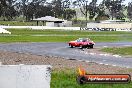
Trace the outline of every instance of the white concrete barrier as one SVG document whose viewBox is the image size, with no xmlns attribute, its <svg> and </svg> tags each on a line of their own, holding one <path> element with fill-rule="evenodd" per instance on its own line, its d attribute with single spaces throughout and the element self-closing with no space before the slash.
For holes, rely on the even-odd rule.
<svg viewBox="0 0 132 88">
<path fill-rule="evenodd" d="M 50 84 L 51 74 L 50 75 L 51 70 L 51 66 L 49 65 L 1 65 L 0 68 L 0 88 L 50 88 Z"/>
<path fill-rule="evenodd" d="M 69 30 L 80 30 L 80 27 L 54 27 L 40 26 L 0 26 L 3 28 L 7 28 L 8 30 L 8 28 L 21 29 L 27 29 L 40 30 L 44 30 L 48 29 L 53 30 L 51 29 L 56 29 Z"/>
<path fill-rule="evenodd" d="M 57 29 L 55 30 L 59 29 L 62 30 L 60 29 L 65 30 L 80 30 L 80 27 L 53 27 L 41 26 L 37 27 L 39 26 L 32 26 L 31 29 L 44 29 L 42 30 L 48 29 L 52 30 L 53 29 Z"/>
</svg>

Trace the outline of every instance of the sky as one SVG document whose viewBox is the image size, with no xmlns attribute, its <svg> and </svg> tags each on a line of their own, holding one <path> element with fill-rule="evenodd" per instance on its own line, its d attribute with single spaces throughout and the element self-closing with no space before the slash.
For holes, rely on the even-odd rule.
<svg viewBox="0 0 132 88">
<path fill-rule="evenodd" d="M 125 0 L 123 4 L 127 5 L 129 3 L 127 2 L 132 2 L 132 0 Z M 98 4 L 99 3 L 103 0 L 98 0 Z M 88 0 L 91 1 L 93 0 Z"/>
<path fill-rule="evenodd" d="M 125 0 L 123 4 L 127 5 L 129 3 L 127 2 L 132 2 L 132 0 Z M 98 2 L 97 1 L 98 4 L 102 2 L 104 0 L 97 0 Z M 88 0 L 90 2 L 93 0 Z M 73 0 L 73 1 L 74 1 L 75 0 Z"/>
<path fill-rule="evenodd" d="M 125 0 L 123 4 L 126 5 L 128 5 L 128 2 L 132 2 L 132 0 Z M 98 4 L 104 0 L 96 0 L 98 1 L 97 4 Z M 93 0 L 88 0 L 90 2 Z M 49 1 L 53 1 L 51 0 L 46 0 Z M 70 0 L 73 1 L 75 0 Z"/>
<path fill-rule="evenodd" d="M 132 2 L 132 0 L 125 0 L 123 3 L 123 5 L 128 5 L 129 2 Z M 97 4 L 101 3 L 103 0 L 96 0 L 98 1 Z M 88 4 L 89 3 L 93 0 L 88 0 Z M 53 0 L 48 0 L 46 1 L 51 2 Z M 76 0 L 72 0 L 70 1 L 74 1 Z M 32 1 L 33 0 L 31 0 L 31 1 Z"/>
</svg>

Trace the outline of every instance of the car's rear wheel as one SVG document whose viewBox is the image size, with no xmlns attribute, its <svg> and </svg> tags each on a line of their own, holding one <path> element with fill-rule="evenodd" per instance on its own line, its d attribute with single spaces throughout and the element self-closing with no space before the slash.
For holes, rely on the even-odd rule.
<svg viewBox="0 0 132 88">
<path fill-rule="evenodd" d="M 80 45 L 80 49 L 83 49 L 85 47 L 82 45 Z"/>
<path fill-rule="evenodd" d="M 69 43 L 70 48 L 72 48 L 74 47 L 70 44 Z"/>
</svg>

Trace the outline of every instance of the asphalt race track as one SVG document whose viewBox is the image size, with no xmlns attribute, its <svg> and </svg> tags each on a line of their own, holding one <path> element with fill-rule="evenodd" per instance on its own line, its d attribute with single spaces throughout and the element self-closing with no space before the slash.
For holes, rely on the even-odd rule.
<svg viewBox="0 0 132 88">
<path fill-rule="evenodd" d="M 54 56 L 65 57 L 67 59 L 73 59 L 85 61 L 90 62 L 97 62 L 95 63 L 110 65 L 123 67 L 132 68 L 132 58 L 123 57 L 118 55 L 109 55 L 105 54 L 105 55 L 102 54 L 88 53 L 78 48 L 69 48 L 68 44 L 66 43 L 1 43 L 0 46 L 0 50 L 10 51 L 13 52 L 24 53 L 28 53 L 38 55 L 49 55 Z M 98 47 L 108 47 L 125 46 L 132 46 L 132 42 L 121 42 L 111 43 L 107 43 L 103 42 L 105 43 L 96 43 L 95 48 Z"/>
</svg>

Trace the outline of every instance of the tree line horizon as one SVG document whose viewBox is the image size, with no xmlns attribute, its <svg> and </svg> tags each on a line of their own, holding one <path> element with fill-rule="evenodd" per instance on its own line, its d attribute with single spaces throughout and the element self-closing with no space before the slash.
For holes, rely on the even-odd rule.
<svg viewBox="0 0 132 88">
<path fill-rule="evenodd" d="M 1 16 L 2 20 L 7 21 L 15 20 L 17 16 L 18 17 L 22 17 L 24 21 L 30 21 L 36 18 L 47 16 L 52 16 L 63 19 L 68 20 L 75 19 L 77 20 L 78 18 L 77 13 L 78 13 L 77 9 L 79 9 L 81 14 L 83 14 L 85 18 L 86 21 L 91 20 L 104 20 L 111 19 L 124 20 L 124 18 L 126 18 L 130 20 L 131 22 L 132 18 L 132 1 L 127 3 L 129 4 L 128 5 L 124 5 L 123 2 L 126 0 L 101 0 L 103 1 L 99 4 L 97 4 L 98 0 L 91 0 L 93 1 L 85 0 L 73 0 L 75 1 L 67 0 L 53 0 L 50 2 L 47 0 L 1 0 L 0 3 L 0 18 Z"/>
</svg>

